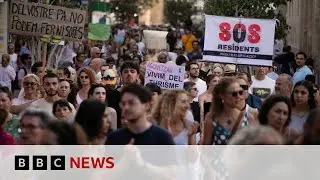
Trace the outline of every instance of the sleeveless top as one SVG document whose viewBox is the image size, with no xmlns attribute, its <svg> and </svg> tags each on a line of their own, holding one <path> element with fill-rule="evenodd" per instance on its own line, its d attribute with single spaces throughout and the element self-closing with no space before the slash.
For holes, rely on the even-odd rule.
<svg viewBox="0 0 320 180">
<path fill-rule="evenodd" d="M 218 123 L 213 122 L 213 132 L 214 132 L 212 136 L 214 146 L 215 145 L 227 145 L 227 142 L 231 135 L 231 132 L 227 129 L 222 126 Z M 248 104 L 247 103 L 243 119 L 242 120 L 240 123 L 241 128 L 245 127 L 245 126 L 249 125 L 249 120 L 248 116 L 249 108 L 250 108 Z"/>
</svg>

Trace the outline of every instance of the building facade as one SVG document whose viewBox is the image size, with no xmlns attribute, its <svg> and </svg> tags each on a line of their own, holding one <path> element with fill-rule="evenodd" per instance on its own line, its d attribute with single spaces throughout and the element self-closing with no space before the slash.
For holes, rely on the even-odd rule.
<svg viewBox="0 0 320 180">
<path fill-rule="evenodd" d="M 289 33 L 287 37 L 287 42 L 292 48 L 295 52 L 299 51 L 303 51 L 316 60 L 316 65 L 320 66 L 320 0 L 294 0 L 289 2 L 286 9 L 286 14 L 287 22 L 290 27 Z M 318 67 L 318 72 L 320 70 Z"/>
<path fill-rule="evenodd" d="M 140 13 L 139 20 L 139 24 L 148 25 L 160 25 L 164 23 L 164 0 L 158 0 L 156 1 L 154 0 L 153 6 L 144 10 Z"/>
</svg>

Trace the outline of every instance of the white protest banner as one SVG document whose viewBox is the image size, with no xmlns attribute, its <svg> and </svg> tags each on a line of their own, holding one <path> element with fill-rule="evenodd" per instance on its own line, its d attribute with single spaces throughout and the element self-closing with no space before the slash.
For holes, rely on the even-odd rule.
<svg viewBox="0 0 320 180">
<path fill-rule="evenodd" d="M 145 79 L 145 84 L 152 83 L 156 84 L 162 89 L 183 89 L 185 71 L 185 67 L 183 66 L 179 66 L 170 64 L 166 64 L 151 62 L 147 62 L 146 68 Z"/>
<path fill-rule="evenodd" d="M 30 36 L 37 36 L 48 35 L 64 37 L 65 39 L 74 40 L 82 40 L 84 33 L 84 27 L 86 19 L 86 11 L 81 10 L 49 5 L 37 3 L 31 3 L 12 0 L 10 4 L 9 11 L 9 32 L 11 33 Z"/>
<path fill-rule="evenodd" d="M 273 53 L 276 21 L 274 20 L 251 19 L 239 18 L 212 16 L 206 15 L 205 18 L 206 23 L 205 36 L 204 54 L 203 59 L 209 61 L 224 63 L 240 64 L 251 65 L 272 66 Z"/>
<path fill-rule="evenodd" d="M 7 28 L 7 23 L 8 15 L 7 17 L 8 3 L 6 2 L 2 2 L 4 3 L 0 3 L 0 25 L 1 23 L 0 30 L 0 57 L 2 57 L 2 55 L 7 53 L 7 41 L 8 37 Z"/>
<path fill-rule="evenodd" d="M 167 49 L 167 44 L 166 37 L 168 33 L 167 31 L 158 31 L 148 30 L 144 30 L 143 33 L 146 46 L 147 49 L 153 49 L 160 50 Z"/>
</svg>

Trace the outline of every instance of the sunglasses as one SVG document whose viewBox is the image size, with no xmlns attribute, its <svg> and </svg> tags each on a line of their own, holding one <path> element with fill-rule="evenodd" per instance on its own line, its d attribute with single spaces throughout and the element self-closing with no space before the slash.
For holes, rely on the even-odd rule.
<svg viewBox="0 0 320 180">
<path fill-rule="evenodd" d="M 88 79 L 90 77 L 86 76 L 80 76 L 80 79 Z"/>
<path fill-rule="evenodd" d="M 110 80 L 114 80 L 115 78 L 116 77 L 112 77 L 108 75 L 109 76 L 103 77 L 103 80 L 107 80 L 105 81 Z"/>
<path fill-rule="evenodd" d="M 244 94 L 244 90 L 239 90 L 241 91 L 236 91 L 231 93 L 231 94 L 233 97 L 237 97 L 238 95 L 241 96 Z"/>
<path fill-rule="evenodd" d="M 247 86 L 249 85 L 240 85 L 241 88 L 246 91 L 246 89 L 247 91 L 249 87 Z"/>
</svg>

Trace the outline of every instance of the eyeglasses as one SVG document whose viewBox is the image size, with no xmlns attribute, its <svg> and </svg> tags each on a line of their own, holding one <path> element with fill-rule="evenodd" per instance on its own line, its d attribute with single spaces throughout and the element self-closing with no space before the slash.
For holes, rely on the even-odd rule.
<svg viewBox="0 0 320 180">
<path fill-rule="evenodd" d="M 37 84 L 33 82 L 23 82 L 23 85 L 27 87 L 30 86 L 35 86 Z"/>
<path fill-rule="evenodd" d="M 80 79 L 88 79 L 90 77 L 86 76 L 80 76 Z"/>
<path fill-rule="evenodd" d="M 248 90 L 248 85 L 240 85 L 240 87 L 244 90 Z"/>
<path fill-rule="evenodd" d="M 237 97 L 238 95 L 241 96 L 244 94 L 244 90 L 239 90 L 241 91 L 236 91 L 231 93 L 231 94 L 233 97 Z"/>
</svg>

